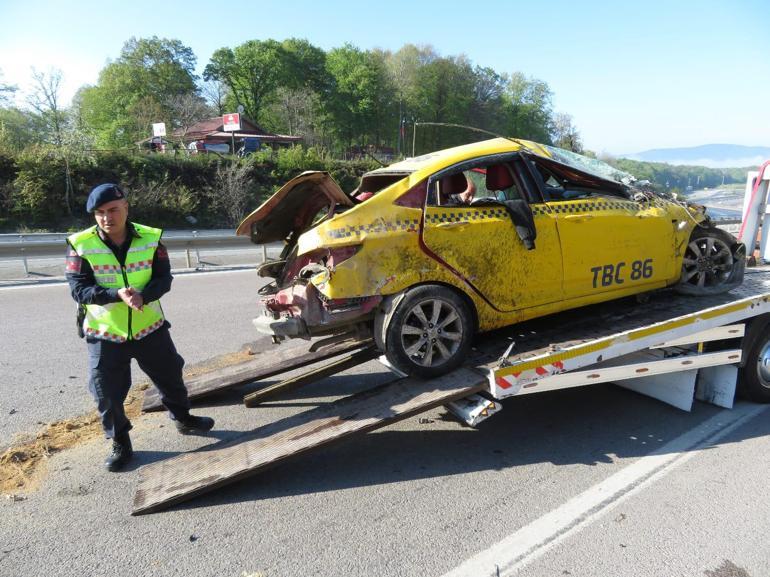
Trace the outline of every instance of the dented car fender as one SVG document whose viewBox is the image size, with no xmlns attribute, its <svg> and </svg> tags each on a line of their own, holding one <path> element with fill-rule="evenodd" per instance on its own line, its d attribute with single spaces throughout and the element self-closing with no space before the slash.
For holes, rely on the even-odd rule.
<svg viewBox="0 0 770 577">
<path fill-rule="evenodd" d="M 390 320 L 401 301 L 405 298 L 406 290 L 402 292 L 384 297 L 375 315 L 374 322 L 374 336 L 375 342 L 380 350 L 385 350 L 386 333 Z"/>
</svg>

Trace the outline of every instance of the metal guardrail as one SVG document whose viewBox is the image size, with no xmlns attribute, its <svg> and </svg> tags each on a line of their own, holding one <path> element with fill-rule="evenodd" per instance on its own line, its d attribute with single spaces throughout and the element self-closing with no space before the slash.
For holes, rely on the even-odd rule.
<svg viewBox="0 0 770 577">
<path fill-rule="evenodd" d="M 65 243 L 68 233 L 16 233 L 12 234 L 0 234 L 0 259 L 22 260 L 25 274 L 29 276 L 28 259 L 39 258 L 63 258 L 66 250 Z M 248 237 L 236 236 L 233 230 L 209 230 L 205 231 L 165 231 L 163 238 L 163 242 L 169 250 L 175 252 L 184 251 L 188 268 L 192 268 L 192 258 L 191 251 L 194 251 L 196 266 L 200 265 L 200 250 L 246 248 L 253 247 Z M 733 234 L 737 234 L 741 224 L 741 219 L 721 219 L 715 221 L 715 225 Z M 261 244 L 262 262 L 267 261 L 267 247 Z"/>
<path fill-rule="evenodd" d="M 66 250 L 66 239 L 69 233 L 20 233 L 16 234 L 0 234 L 0 259 L 22 260 L 25 274 L 29 275 L 28 259 L 39 258 L 64 258 Z M 248 237 L 236 236 L 232 230 L 215 230 L 211 231 L 166 231 L 161 242 L 172 252 L 185 251 L 188 269 L 191 267 L 191 251 L 195 252 L 196 262 L 200 263 L 200 250 L 245 248 L 254 247 Z M 261 245 L 263 262 L 266 260 L 266 245 Z"/>
</svg>

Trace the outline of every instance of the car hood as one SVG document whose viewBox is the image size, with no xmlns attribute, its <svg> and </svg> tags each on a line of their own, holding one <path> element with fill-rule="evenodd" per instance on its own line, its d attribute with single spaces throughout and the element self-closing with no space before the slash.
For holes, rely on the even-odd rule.
<svg viewBox="0 0 770 577">
<path fill-rule="evenodd" d="M 330 176 L 328 172 L 316 171 L 306 171 L 289 181 L 264 203 L 245 218 L 236 229 L 236 235 L 250 235 L 252 242 L 261 244 L 285 239 L 292 233 L 300 234 L 308 229 L 314 224 L 333 216 L 335 205 L 353 206 L 353 202 Z"/>
</svg>

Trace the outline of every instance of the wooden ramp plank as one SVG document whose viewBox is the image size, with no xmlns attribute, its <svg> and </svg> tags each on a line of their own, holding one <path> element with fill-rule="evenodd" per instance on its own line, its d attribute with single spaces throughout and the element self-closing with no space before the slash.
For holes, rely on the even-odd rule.
<svg viewBox="0 0 770 577">
<path fill-rule="evenodd" d="M 401 379 L 266 426 L 231 440 L 142 467 L 139 472 L 139 484 L 135 494 L 132 515 L 156 511 L 250 476 L 287 459 L 354 434 L 373 430 L 446 403 L 486 389 L 486 378 L 473 370 L 462 368 L 447 375 L 431 380 Z"/>
<path fill-rule="evenodd" d="M 309 371 L 261 389 L 244 396 L 243 402 L 246 407 L 252 408 L 257 406 L 262 402 L 283 393 L 290 392 L 322 379 L 377 358 L 380 354 L 374 345 L 347 355 L 343 356 L 329 363 Z"/>
<path fill-rule="evenodd" d="M 302 347 L 293 346 L 277 348 L 258 355 L 254 359 L 201 374 L 186 381 L 189 399 L 194 400 L 215 393 L 296 369 L 371 345 L 372 341 L 346 341 L 331 345 L 315 352 L 308 352 Z M 142 409 L 146 412 L 163 409 L 159 392 L 156 387 L 146 390 Z"/>
</svg>

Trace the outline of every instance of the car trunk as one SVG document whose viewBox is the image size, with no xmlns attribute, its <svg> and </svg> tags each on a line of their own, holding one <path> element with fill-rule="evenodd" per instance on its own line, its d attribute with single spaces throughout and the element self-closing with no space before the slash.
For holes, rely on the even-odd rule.
<svg viewBox="0 0 770 577">
<path fill-rule="evenodd" d="M 350 207 L 355 204 L 341 189 L 327 172 L 307 171 L 289 181 L 269 199 L 244 219 L 236 230 L 236 235 L 249 235 L 252 242 L 262 244 L 283 240 L 296 239 L 299 235 L 334 215 L 337 206 Z"/>
</svg>

